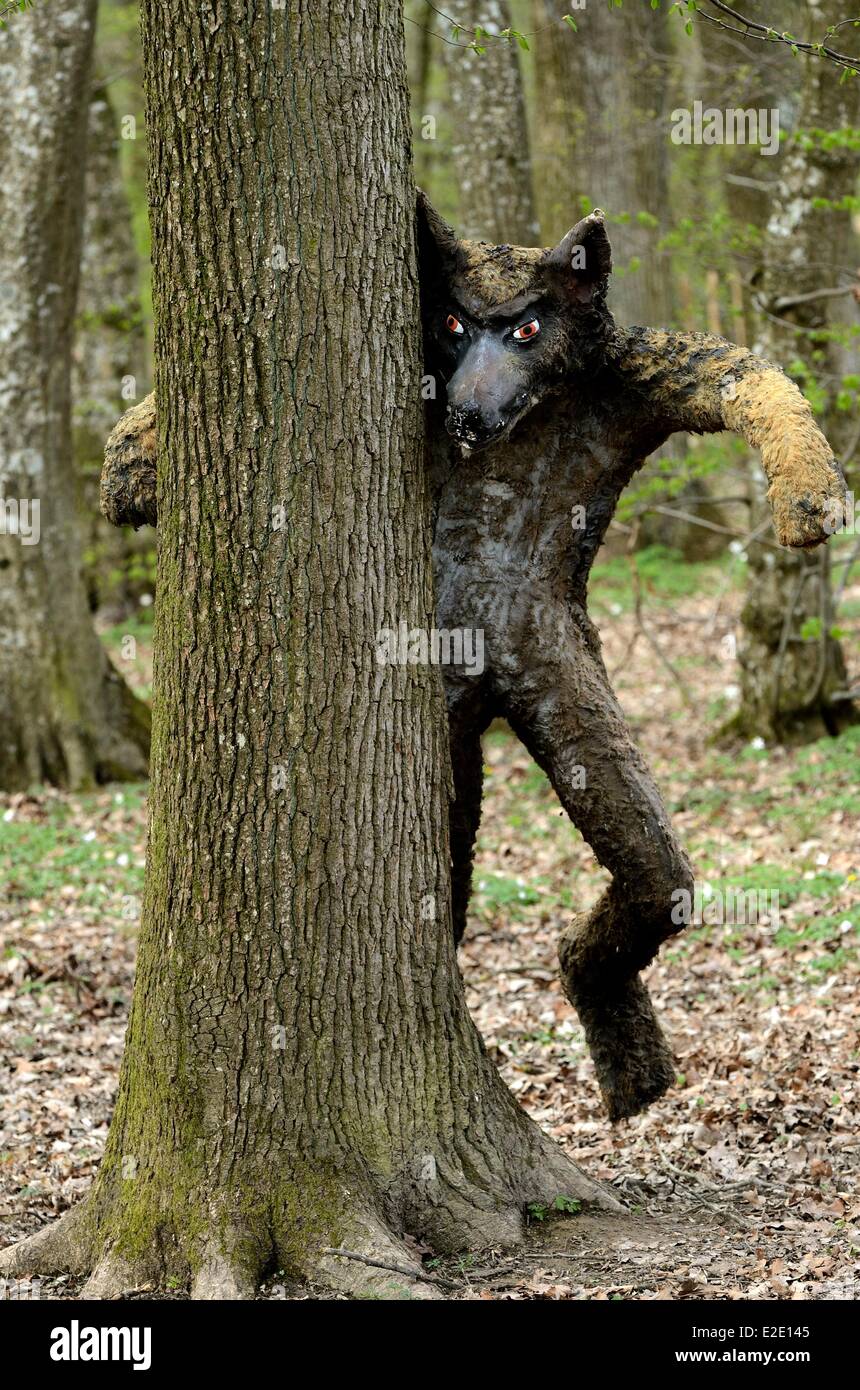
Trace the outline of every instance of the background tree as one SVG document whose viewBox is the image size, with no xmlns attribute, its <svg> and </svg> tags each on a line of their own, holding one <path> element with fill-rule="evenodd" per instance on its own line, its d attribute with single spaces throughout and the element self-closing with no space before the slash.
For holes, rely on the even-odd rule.
<svg viewBox="0 0 860 1390">
<path fill-rule="evenodd" d="M 843 461 L 852 436 L 856 437 L 853 412 L 838 408 L 844 393 L 845 319 L 856 319 L 855 298 L 858 257 L 853 218 L 860 154 L 860 81 L 842 81 L 833 66 L 814 57 L 800 57 L 804 70 L 800 112 L 773 196 L 754 291 L 761 350 L 783 365 L 816 400 L 819 416 L 838 457 Z M 854 714 L 850 702 L 839 698 L 847 688 L 845 659 L 835 631 L 830 548 L 800 556 L 765 544 L 750 546 L 747 596 L 741 617 L 741 705 L 733 727 L 771 740 L 810 739 L 835 731 Z M 803 33 L 815 37 L 841 17 L 841 6 L 833 0 L 806 0 Z M 764 520 L 762 498 L 753 509 L 754 526 Z"/>
<path fill-rule="evenodd" d="M 0 32 L 0 99 L 7 113 L 3 163 L 4 196 L 0 208 L 0 482 L 6 519 L 0 541 L 0 788 L 16 788 L 47 779 L 76 789 L 98 781 L 145 774 L 149 713 L 131 695 L 114 670 L 91 625 L 81 571 L 81 550 L 75 515 L 70 422 L 70 355 L 79 268 L 90 68 L 96 12 L 95 0 L 70 0 L 60 14 L 45 4 L 11 18 Z M 20 502 L 40 504 L 40 538 L 36 544 L 22 544 Z"/>
<path fill-rule="evenodd" d="M 501 244 L 533 245 L 538 243 L 539 230 L 534 207 L 528 131 L 518 43 L 485 36 L 499 35 L 513 23 L 507 0 L 464 0 L 453 16 L 461 28 L 454 38 L 449 31 L 441 47 L 447 75 L 452 141 L 451 155 L 459 196 L 459 227 L 462 235 Z M 440 18 L 438 25 L 448 28 Z"/>
<path fill-rule="evenodd" d="M 575 15 L 576 33 L 562 21 L 569 8 L 560 0 L 537 0 L 535 46 L 540 76 L 536 98 L 540 113 L 545 105 L 557 116 L 547 124 L 543 145 L 561 135 L 561 148 L 569 153 L 548 194 L 555 204 L 562 189 L 568 204 L 541 211 L 544 236 L 551 245 L 570 223 L 574 200 L 584 212 L 597 205 L 607 211 L 616 268 L 609 302 L 619 322 L 672 327 L 675 313 L 671 265 L 668 255 L 660 249 L 660 236 L 672 224 L 669 191 L 669 81 L 673 62 L 671 31 L 665 16 L 638 2 L 616 11 L 604 4 L 593 4 Z M 567 140 L 559 128 L 569 124 Z"/>
<path fill-rule="evenodd" d="M 290 13 L 233 4 L 229 23 L 211 29 L 205 11 L 149 0 L 142 7 L 150 142 L 160 451 L 159 552 L 150 845 L 134 1004 L 108 1147 L 89 1201 L 0 1260 L 0 1268 L 94 1267 L 90 1295 L 196 1270 L 195 1297 L 246 1297 L 266 1267 L 363 1282 L 391 1278 L 324 1253 L 338 1242 L 420 1268 L 400 1237 L 413 1231 L 443 1250 L 512 1241 L 520 1234 L 526 1201 L 601 1194 L 514 1104 L 467 1013 L 450 920 L 447 723 L 436 669 L 376 664 L 379 629 L 432 624 L 433 604 L 422 453 L 420 337 L 402 19 L 393 7 L 302 0 Z"/>
<path fill-rule="evenodd" d="M 113 101 L 106 70 L 93 88 L 89 107 L 85 206 L 80 283 L 73 352 L 73 429 L 75 472 L 79 490 L 79 522 L 85 541 L 85 574 L 91 606 L 101 608 L 107 603 L 125 608 L 143 589 L 150 590 L 151 534 L 112 527 L 99 515 L 99 482 L 105 440 L 121 412 L 150 391 L 150 354 L 140 295 L 138 255 L 132 224 L 132 213 L 122 166 L 119 116 Z"/>
</svg>

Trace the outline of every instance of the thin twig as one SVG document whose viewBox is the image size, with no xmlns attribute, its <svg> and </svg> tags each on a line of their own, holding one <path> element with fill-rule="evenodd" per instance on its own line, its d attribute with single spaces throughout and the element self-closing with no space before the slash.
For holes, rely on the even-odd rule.
<svg viewBox="0 0 860 1390">
<path fill-rule="evenodd" d="M 654 652 L 658 659 L 675 681 L 684 704 L 691 710 L 696 707 L 685 682 L 654 637 L 646 627 L 642 614 L 642 596 L 641 579 L 632 551 L 633 547 L 631 543 L 629 556 L 633 580 L 634 596 L 634 615 L 638 629 Z M 635 533 L 632 540 L 635 545 Z"/>
<path fill-rule="evenodd" d="M 743 25 L 745 29 L 739 29 L 714 16 L 704 9 L 697 9 L 697 15 L 715 27 L 738 34 L 745 39 L 753 39 L 767 43 L 777 43 L 817 57 L 825 57 L 844 69 L 854 72 L 860 69 L 860 58 L 841 53 L 826 44 L 801 41 L 785 33 L 781 33 L 770 26 L 750 20 L 722 0 L 707 0 L 716 10 Z M 846 19 L 832 26 L 833 30 L 860 22 L 855 19 Z"/>
<path fill-rule="evenodd" d="M 778 312 L 803 304 L 822 299 L 838 298 L 847 295 L 855 295 L 858 288 L 857 282 L 853 284 L 841 287 L 826 288 L 788 297 L 781 297 L 774 302 L 774 310 Z"/>
<path fill-rule="evenodd" d="M 750 1230 L 750 1223 L 737 1215 L 725 1205 L 724 1200 L 716 1196 L 712 1198 L 707 1196 L 701 1191 L 697 1191 L 697 1187 L 705 1187 L 716 1193 L 719 1190 L 704 1182 L 697 1176 L 674 1165 L 656 1139 L 655 1145 L 663 1165 L 676 1179 L 674 1186 L 678 1186 L 677 1177 L 683 1179 L 686 1186 L 682 1188 L 693 1201 L 725 1216 L 735 1223 L 737 1229 Z"/>
<path fill-rule="evenodd" d="M 783 548 L 774 542 L 762 539 L 753 533 L 745 533 L 736 529 L 711 522 L 680 509 L 659 504 L 646 509 L 682 520 L 720 534 L 725 534 L 746 542 L 754 538 L 762 545 L 768 548 L 779 550 Z"/>
<path fill-rule="evenodd" d="M 853 566 L 860 555 L 860 538 L 858 538 L 848 555 L 838 557 L 832 562 L 833 566 L 844 565 L 844 571 L 834 595 L 834 608 L 837 608 L 843 597 Z"/>
<path fill-rule="evenodd" d="M 321 1252 L 325 1255 L 334 1256 L 362 1263 L 369 1266 L 400 1274 L 416 1280 L 451 1290 L 463 1290 L 466 1285 L 438 1276 L 431 1275 L 422 1270 L 417 1270 L 401 1264 L 389 1263 L 342 1248 L 327 1247 Z"/>
</svg>

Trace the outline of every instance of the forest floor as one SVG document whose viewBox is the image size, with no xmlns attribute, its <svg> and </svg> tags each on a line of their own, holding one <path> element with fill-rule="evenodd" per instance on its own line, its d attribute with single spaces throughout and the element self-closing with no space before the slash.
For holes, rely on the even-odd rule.
<svg viewBox="0 0 860 1390">
<path fill-rule="evenodd" d="M 626 560 L 610 561 L 596 575 L 592 591 L 608 667 L 711 905 L 730 889 L 761 894 L 757 920 L 695 926 L 667 946 L 649 975 L 651 992 L 678 1055 L 678 1084 L 645 1115 L 614 1127 L 607 1124 L 578 1024 L 556 981 L 555 942 L 569 916 L 595 899 L 606 877 L 560 809 L 544 776 L 504 728 L 486 738 L 486 796 L 472 918 L 462 955 L 470 1005 L 490 1051 L 521 1103 L 588 1172 L 611 1186 L 628 1210 L 619 1217 L 575 1211 L 560 1193 L 556 1209 L 532 1208 L 523 1250 L 428 1263 L 429 1269 L 458 1285 L 451 1297 L 494 1299 L 839 1299 L 856 1297 L 860 1282 L 860 727 L 801 749 L 718 748 L 710 741 L 734 700 L 731 646 L 741 595 L 726 563 L 673 566 L 649 552 L 641 561 L 646 636 L 635 618 Z M 50 790 L 0 800 L 0 1083 L 4 1096 L 0 1140 L 0 1244 L 33 1230 L 81 1196 L 92 1178 L 107 1132 L 131 991 L 145 847 L 145 786 L 125 786 L 73 798 Z M 850 658 L 860 652 L 860 586 L 852 588 L 840 617 Z M 149 682 L 147 629 L 141 626 L 132 675 L 140 688 Z M 45 1280 L 42 1297 L 75 1297 L 73 1280 Z M 129 625 L 105 635 L 120 665 L 117 649 Z M 651 638 L 671 663 L 676 676 L 656 657 Z M 277 1296 L 273 1280 L 260 1296 Z"/>
</svg>

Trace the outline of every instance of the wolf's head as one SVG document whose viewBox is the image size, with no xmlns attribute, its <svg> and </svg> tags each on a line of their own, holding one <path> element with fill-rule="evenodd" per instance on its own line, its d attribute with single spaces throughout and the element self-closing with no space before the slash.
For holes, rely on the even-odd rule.
<svg viewBox="0 0 860 1390">
<path fill-rule="evenodd" d="M 478 450 L 502 439 L 543 396 L 565 380 L 591 374 L 599 365 L 614 324 L 605 302 L 612 255 L 602 212 L 596 210 L 573 227 L 556 247 L 544 250 L 459 240 L 422 193 L 418 196 L 418 237 L 425 352 L 430 372 L 444 380 L 447 390 L 447 430 L 467 450 Z"/>
</svg>

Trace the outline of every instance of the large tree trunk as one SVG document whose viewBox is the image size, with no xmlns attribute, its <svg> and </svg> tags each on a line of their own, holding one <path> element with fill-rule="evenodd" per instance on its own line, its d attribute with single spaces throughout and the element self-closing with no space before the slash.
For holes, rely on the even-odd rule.
<svg viewBox="0 0 860 1390">
<path fill-rule="evenodd" d="M 512 25 L 508 0 L 467 0 L 457 6 L 456 19 L 462 28 L 457 45 L 445 43 L 442 49 L 448 77 L 448 92 L 453 136 L 452 157 L 459 195 L 459 224 L 461 234 L 500 244 L 536 245 L 540 237 L 532 195 L 531 166 L 524 94 L 517 43 L 496 39 L 473 40 L 486 51 L 479 53 L 469 46 L 478 27 L 491 34 L 499 34 Z"/>
<path fill-rule="evenodd" d="M 110 664 L 91 625 L 81 573 L 81 549 L 76 524 L 70 424 L 70 354 L 80 255 L 89 75 L 96 7 L 95 0 L 68 0 L 60 13 L 44 4 L 10 18 L 0 34 L 0 103 L 9 116 L 4 128 L 3 200 L 0 206 L 0 492 L 3 496 L 0 535 L 0 786 L 9 790 L 45 779 L 79 789 L 100 780 L 145 775 L 149 711 L 132 697 Z M 38 536 L 32 525 L 38 503 Z"/>
<path fill-rule="evenodd" d="M 244 1297 L 268 1266 L 342 1280 L 392 1278 L 324 1253 L 336 1243 L 418 1266 L 399 1236 L 414 1231 L 442 1250 L 517 1238 L 526 1201 L 601 1194 L 518 1109 L 486 1054 L 466 1009 L 451 928 L 447 821 L 449 780 L 445 708 L 437 669 L 376 664 L 379 629 L 433 624 L 433 598 L 422 452 L 418 299 L 402 20 L 396 7 L 301 0 L 289 13 L 232 5 L 229 23 L 211 29 L 205 11 L 149 0 L 143 6 L 151 164 L 159 418 L 159 543 L 150 845 L 137 979 L 115 1117 L 92 1199 L 0 1264 L 98 1263 L 89 1292 L 196 1271 L 195 1297 Z"/>
<path fill-rule="evenodd" d="M 839 353 L 828 336 L 837 321 L 853 317 L 852 285 L 858 260 L 849 207 L 855 193 L 860 156 L 851 141 L 830 141 L 825 133 L 855 128 L 860 120 L 860 89 L 854 80 L 843 84 L 830 64 L 808 57 L 797 134 L 783 161 L 778 190 L 772 204 L 756 298 L 762 311 L 759 348 L 795 375 L 801 365 L 818 384 L 824 398 L 823 424 L 838 456 L 845 444 L 845 419 L 833 407 L 839 384 Z M 730 730 L 780 741 L 804 741 L 835 732 L 854 716 L 852 704 L 835 698 L 846 691 L 846 665 L 839 641 L 831 635 L 834 623 L 830 559 L 826 546 L 809 555 L 754 545 L 749 548 L 749 577 L 738 652 L 741 674 L 741 704 Z M 842 15 L 838 3 L 806 0 L 806 31 L 815 38 Z M 765 521 L 763 499 L 753 507 L 753 525 Z M 821 297 L 821 290 L 845 288 L 845 298 Z"/>
</svg>

